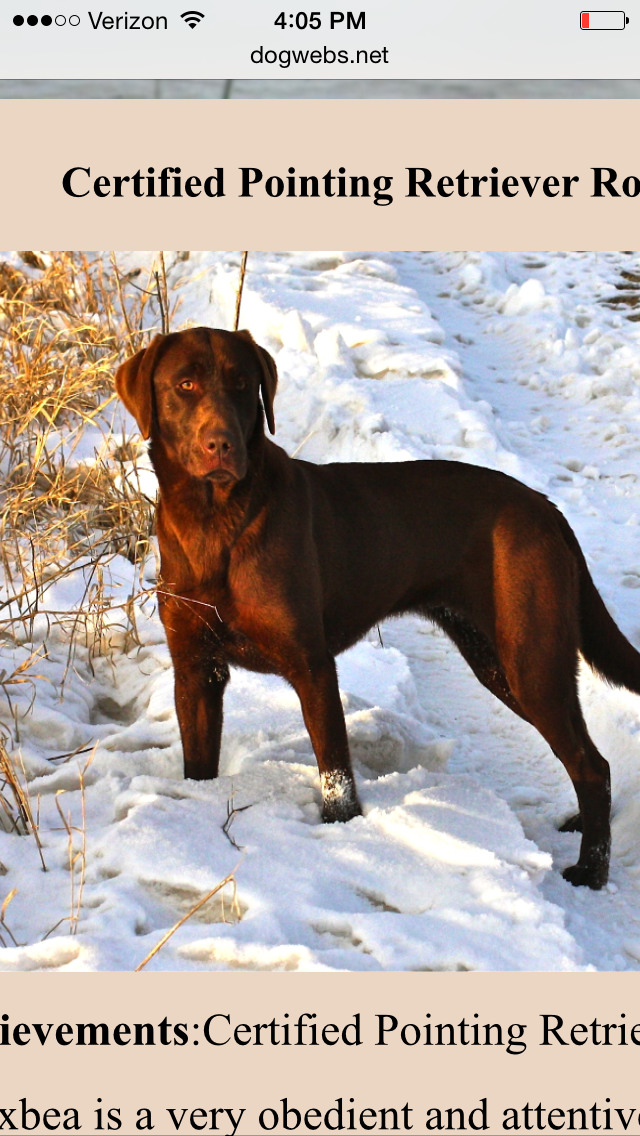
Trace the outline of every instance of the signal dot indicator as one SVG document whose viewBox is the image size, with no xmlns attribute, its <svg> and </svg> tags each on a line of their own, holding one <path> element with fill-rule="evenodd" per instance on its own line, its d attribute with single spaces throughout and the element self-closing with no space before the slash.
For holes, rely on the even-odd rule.
<svg viewBox="0 0 640 1136">
<path fill-rule="evenodd" d="M 27 24 L 30 26 L 36 26 L 38 22 L 38 17 L 35 15 L 29 15 L 27 18 Z"/>
<path fill-rule="evenodd" d="M 13 18 L 13 22 L 15 26 L 22 26 L 24 23 L 24 17 L 21 15 L 15 15 Z"/>
<path fill-rule="evenodd" d="M 52 17 L 49 15 L 42 16 L 40 21 L 43 26 L 50 26 L 52 23 Z"/>
</svg>

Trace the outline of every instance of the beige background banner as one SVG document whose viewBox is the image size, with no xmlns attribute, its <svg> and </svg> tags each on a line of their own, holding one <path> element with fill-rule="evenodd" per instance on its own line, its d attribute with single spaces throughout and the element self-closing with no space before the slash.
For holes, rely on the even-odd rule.
<svg viewBox="0 0 640 1136">
<path fill-rule="evenodd" d="M 629 141 L 637 136 L 638 102 L 238 102 L 22 102 L 3 102 L 5 161 L 0 228 L 4 247 L 37 248 L 331 248 L 629 248 L 636 242 L 640 199 L 590 198 L 591 166 L 615 166 L 621 177 L 640 174 L 640 159 Z M 628 975 L 491 975 L 445 974 L 367 975 L 208 974 L 194 975 L 1 975 L 0 1024 L 99 1022 L 187 1023 L 189 1042 L 183 1046 L 85 1048 L 38 1043 L 2 1045 L 1 1109 L 19 1108 L 22 1097 L 31 1108 L 79 1108 L 83 1133 L 96 1132 L 95 1107 L 120 1107 L 123 1133 L 132 1136 L 137 1108 L 152 1108 L 155 1136 L 174 1132 L 165 1108 L 208 1111 L 205 1131 L 232 1131 L 221 1115 L 211 1128 L 211 1108 L 247 1109 L 238 1132 L 256 1136 L 260 1108 L 277 1107 L 285 1095 L 293 1108 L 327 1110 L 341 1097 L 358 1110 L 411 1105 L 412 1132 L 425 1132 L 428 1107 L 474 1109 L 487 1096 L 491 1134 L 501 1132 L 503 1109 L 543 1103 L 544 1108 L 636 1108 L 628 1130 L 638 1131 L 638 1046 L 569 1045 L 539 1046 L 541 1013 L 557 1014 L 573 1023 L 640 1021 L 640 978 Z M 181 166 L 182 175 L 205 177 L 221 165 L 227 172 L 228 195 L 223 199 L 70 199 L 60 187 L 70 166 L 90 166 L 93 177 L 131 174 L 148 167 Z M 202 1023 L 212 1013 L 229 1013 L 234 1024 L 292 1020 L 305 1011 L 341 1026 L 360 1012 L 364 1044 L 358 1047 L 212 1047 L 202 1042 Z M 238 166 L 259 166 L 265 175 L 335 173 L 342 164 L 348 175 L 393 176 L 394 204 L 381 208 L 369 200 L 237 199 Z M 520 193 L 514 199 L 406 199 L 406 166 L 428 166 L 436 175 L 487 174 L 497 165 L 501 177 L 578 175 L 581 179 L 573 200 Z M 527 1022 L 527 1052 L 509 1055 L 503 1047 L 427 1047 L 422 1044 L 374 1046 L 376 1013 L 424 1026 L 428 1012 L 433 1022 Z M 610 1127 L 595 1113 L 601 1131 L 624 1132 L 623 1122 L 613 1114 Z M 188 1113 L 179 1130 L 193 1132 Z"/>
<path fill-rule="evenodd" d="M 592 166 L 614 167 L 621 179 L 640 176 L 640 160 L 629 141 L 637 136 L 640 105 L 635 100 L 455 101 L 176 101 L 54 101 L 3 101 L 5 167 L 0 225 L 3 247 L 92 248 L 160 247 L 169 248 L 403 248 L 630 248 L 637 232 L 640 198 L 591 198 Z M 89 196 L 74 200 L 61 189 L 64 173 L 75 165 L 91 169 L 91 180 L 179 165 L 183 176 L 205 178 L 219 167 L 225 168 L 225 198 L 135 199 L 129 183 L 122 198 Z M 239 166 L 261 168 L 264 177 L 286 177 L 289 166 L 305 177 L 345 168 L 347 176 L 393 176 L 393 204 L 377 207 L 371 199 L 269 198 L 260 186 L 253 199 L 239 199 Z M 484 197 L 406 198 L 408 166 L 431 168 L 435 178 L 460 174 L 490 176 L 492 167 L 503 177 L 541 177 L 531 199 L 521 185 L 513 199 Z M 547 177 L 579 176 L 573 198 L 543 196 L 542 181 Z M 78 191 L 86 189 L 90 180 L 79 174 Z"/>
<path fill-rule="evenodd" d="M 403 975 L 192 974 L 188 975 L 2 976 L 2 1008 L 12 1032 L 17 1024 L 103 1022 L 112 1030 L 120 1023 L 153 1023 L 156 1046 L 60 1047 L 50 1038 L 43 1048 L 31 1032 L 28 1045 L 3 1045 L 0 1108 L 19 1108 L 22 1097 L 30 1108 L 78 1108 L 83 1133 L 98 1131 L 95 1109 L 121 1108 L 122 1133 L 135 1133 L 137 1109 L 150 1109 L 156 1136 L 166 1136 L 176 1130 L 167 1110 L 188 1110 L 178 1131 L 234 1131 L 226 1113 L 219 1113 L 212 1129 L 211 1109 L 246 1110 L 236 1131 L 244 1136 L 266 1131 L 340 1131 L 336 1112 L 324 1123 L 321 1117 L 343 1097 L 343 1131 L 393 1131 L 391 1113 L 381 1128 L 379 1109 L 398 1109 L 398 1131 L 426 1132 L 430 1109 L 463 1108 L 466 1128 L 455 1117 L 451 1131 L 474 1131 L 468 1116 L 487 1097 L 488 1131 L 571 1131 L 568 1109 L 585 1109 L 588 1127 L 575 1118 L 573 1131 L 626 1131 L 615 1109 L 621 1109 L 631 1131 L 638 1131 L 638 1045 L 592 1045 L 591 1022 L 618 1023 L 609 1036 L 616 1040 L 624 1021 L 629 1033 L 640 1017 L 637 977 L 617 975 L 480 975 L 415 973 Z M 362 1045 L 306 1047 L 209 1045 L 203 1039 L 203 1024 L 211 1014 L 229 1014 L 232 1025 L 294 1021 L 303 1013 L 316 1014 L 319 1024 L 347 1025 L 360 1013 Z M 509 1023 L 526 1023 L 525 1052 L 508 1054 L 505 1045 L 434 1047 L 401 1044 L 400 1029 L 410 1041 L 427 1021 L 458 1024 L 464 1017 L 469 1024 L 502 1023 L 504 1040 Z M 560 1033 L 569 1044 L 541 1046 L 544 1014 L 562 1018 Z M 160 1045 L 159 1024 L 166 1018 L 169 1039 L 176 1023 L 183 1023 L 190 1039 L 185 1046 Z M 377 1015 L 394 1015 L 399 1023 L 386 1046 L 377 1046 Z M 290 1116 L 288 1130 L 282 1123 L 282 1099 L 303 1114 L 313 1108 L 307 1127 Z M 271 1129 L 260 1127 L 261 1110 L 275 1109 L 281 1121 Z M 517 1109 L 520 1128 L 503 1128 L 505 1109 Z M 220 1018 L 213 1034 L 222 1041 L 231 1031 Z M 356 1109 L 356 1127 L 349 1127 L 348 1108 Z M 574 1037 L 586 1044 L 570 1044 L 570 1030 L 575 1026 Z M 540 1103 L 543 1109 L 539 1128 L 535 1109 Z M 528 1129 L 524 1108 L 530 1105 Z"/>
</svg>

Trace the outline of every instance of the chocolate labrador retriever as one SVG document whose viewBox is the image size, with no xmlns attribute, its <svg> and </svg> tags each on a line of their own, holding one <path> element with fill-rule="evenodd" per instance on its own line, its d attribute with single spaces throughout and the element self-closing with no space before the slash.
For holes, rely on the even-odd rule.
<svg viewBox="0 0 640 1136">
<path fill-rule="evenodd" d="M 587 732 L 577 693 L 578 652 L 607 680 L 640 694 L 640 656 L 614 623 L 594 585 L 578 542 L 565 519 L 545 497 L 502 473 L 451 461 L 315 464 L 291 458 L 264 435 L 264 417 L 273 435 L 277 370 L 272 358 L 248 333 L 196 328 L 158 337 L 117 370 L 116 389 L 149 445 L 160 489 L 157 522 L 162 569 L 159 603 L 175 671 L 175 698 L 184 751 L 185 777 L 200 779 L 217 777 L 223 715 L 223 696 L 231 665 L 283 676 L 295 688 L 319 765 L 325 821 L 347 821 L 360 813 L 334 659 L 383 619 L 413 611 L 444 629 L 482 683 L 519 716 L 536 727 L 565 766 L 577 794 L 580 813 L 562 828 L 583 831 L 579 860 L 563 874 L 573 884 L 600 888 L 607 882 L 610 850 L 610 769 Z"/>
</svg>

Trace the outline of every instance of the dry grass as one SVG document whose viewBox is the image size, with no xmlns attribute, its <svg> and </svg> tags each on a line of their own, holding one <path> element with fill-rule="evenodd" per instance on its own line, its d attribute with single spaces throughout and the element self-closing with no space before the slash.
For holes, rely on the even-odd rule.
<svg viewBox="0 0 640 1136">
<path fill-rule="evenodd" d="M 211 890 L 198 900 L 183 917 L 176 922 L 135 969 L 134 973 L 140 973 L 151 960 L 163 947 L 174 934 L 181 927 L 215 896 L 229 886 L 232 888 L 231 909 L 233 915 L 232 922 L 237 922 L 241 916 L 238 905 L 235 875 L 238 865 L 233 871 Z"/>
<path fill-rule="evenodd" d="M 136 470 L 145 446 L 114 433 L 115 397 L 112 377 L 122 361 L 144 346 L 155 330 L 169 331 L 174 310 L 162 253 L 149 272 L 122 274 L 113 255 L 109 261 L 80 254 L 23 252 L 21 265 L 0 262 L 0 377 L 4 396 L 0 404 L 0 653 L 0 694 L 11 712 L 0 721 L 0 829 L 35 840 L 43 870 L 47 871 L 40 835 L 40 800 L 33 804 L 19 746 L 21 723 L 46 679 L 42 662 L 55 653 L 57 661 L 56 697 L 64 697 L 65 681 L 81 644 L 87 665 L 97 653 L 110 656 L 139 644 L 135 610 L 148 592 L 142 571 L 152 549 L 155 503 L 143 492 Z M 95 747 L 84 745 L 50 760 L 66 761 L 88 751 L 91 756 L 78 774 L 80 816 L 74 818 L 59 789 L 55 797 L 69 875 L 69 912 L 57 921 L 44 938 L 61 929 L 76 935 L 81 915 L 87 867 L 86 775 Z M 197 900 L 137 967 L 140 972 L 185 922 L 198 914 L 213 897 L 220 896 L 223 920 L 237 921 L 242 915 L 236 893 L 234 870 L 206 895 Z M 133 588 L 122 599 L 109 583 L 109 563 L 122 555 L 135 567 Z M 13 887 L 0 904 L 0 946 L 17 945 L 5 917 L 17 890 Z M 74 606 L 55 602 L 54 586 L 73 580 Z M 230 830 L 238 810 L 230 800 L 223 831 L 236 849 Z M 87 427 L 99 443 L 95 453 L 87 453 Z M 237 294 L 237 321 L 246 264 L 245 252 Z"/>
<path fill-rule="evenodd" d="M 80 918 L 86 876 L 87 850 L 86 788 L 85 777 L 94 755 L 95 748 L 86 764 L 79 772 L 79 782 L 81 813 L 80 825 L 74 824 L 70 810 L 65 814 L 60 802 L 66 790 L 58 790 L 55 799 L 56 806 L 67 835 L 67 857 L 70 880 L 70 914 L 57 922 L 43 937 L 43 941 L 63 924 L 69 922 L 69 934 L 76 935 Z M 79 848 L 76 848 L 76 834 L 80 837 Z"/>
<path fill-rule="evenodd" d="M 40 838 L 38 820 L 34 818 L 26 775 L 22 766 L 22 779 L 16 767 L 16 759 L 12 758 L 7 751 L 4 741 L 0 739 L 0 826 L 19 835 L 33 835 L 37 846 L 43 870 L 47 871 Z"/>
<path fill-rule="evenodd" d="M 6 948 L 8 945 L 15 946 L 19 945 L 6 922 L 6 913 L 9 905 L 17 893 L 17 889 L 13 888 L 7 895 L 4 900 L 0 909 L 0 945 Z"/>
<path fill-rule="evenodd" d="M 113 398 L 113 374 L 122 360 L 145 344 L 160 311 L 165 324 L 169 300 L 163 264 L 157 291 L 152 279 L 138 284 L 134 274 L 123 277 L 113 261 L 108 272 L 102 259 L 92 261 L 82 254 L 23 254 L 24 269 L 0 262 L 0 367 L 3 397 L 0 407 L 0 558 L 4 586 L 0 595 L 0 640 L 21 644 L 31 639 L 35 616 L 46 613 L 58 625 L 66 619 L 71 646 L 81 631 L 99 645 L 106 612 L 113 613 L 114 601 L 104 590 L 104 565 L 117 553 L 139 566 L 146 558 L 153 529 L 153 503 L 141 490 L 136 476 L 132 444 L 104 429 L 99 453 L 74 459 L 86 426 L 107 419 Z M 88 581 L 82 605 L 72 619 L 46 605 L 50 586 L 82 568 Z M 131 596 L 121 603 L 124 624 L 133 633 Z"/>
<path fill-rule="evenodd" d="M 0 670 L 0 692 L 9 707 L 10 720 L 0 737 L 0 824 L 5 830 L 35 838 L 46 871 L 40 839 L 17 746 L 26 702 L 20 697 L 20 714 L 15 710 L 13 694 L 27 684 L 31 705 L 44 678 L 38 666 L 49 652 L 52 629 L 66 653 L 66 671 L 57 693 L 60 697 L 79 642 L 89 649 L 88 656 L 112 651 L 114 639 L 125 649 L 138 643 L 134 604 L 145 592 L 141 569 L 150 552 L 155 503 L 141 489 L 136 471 L 137 446 L 109 429 L 116 407 L 112 378 L 121 361 L 145 345 L 158 324 L 167 329 L 172 311 L 163 256 L 149 273 L 121 273 L 115 261 L 78 254 L 22 252 L 20 264 L 0 262 L 0 378 L 3 397 L 0 403 L 0 644 L 5 664 Z M 78 830 L 63 816 L 68 835 L 72 891 L 70 925 L 74 932 L 80 915 L 85 859 L 85 824 Z M 136 586 L 124 599 L 107 586 L 107 565 L 120 554 L 137 567 Z M 71 578 L 83 580 L 83 597 L 73 610 L 58 610 L 52 599 L 52 586 Z M 86 427 L 97 426 L 98 452 L 86 453 Z M 81 850 L 74 850 L 73 833 L 81 833 Z M 7 900 L 0 916 L 0 930 L 7 930 L 4 920 Z M 81 774 L 81 797 L 84 809 L 84 785 Z M 38 619 L 37 648 L 33 641 Z"/>
</svg>

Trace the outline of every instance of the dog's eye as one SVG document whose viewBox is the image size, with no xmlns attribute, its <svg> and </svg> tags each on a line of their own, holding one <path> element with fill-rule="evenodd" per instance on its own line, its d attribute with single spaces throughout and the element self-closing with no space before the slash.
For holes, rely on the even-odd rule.
<svg viewBox="0 0 640 1136">
<path fill-rule="evenodd" d="M 185 391 L 191 391 L 195 389 L 195 383 L 191 380 L 184 380 L 179 384 L 178 389 Z"/>
<path fill-rule="evenodd" d="M 238 390 L 244 390 L 246 386 L 246 382 L 245 379 L 241 378 L 237 380 L 236 386 Z"/>
</svg>

